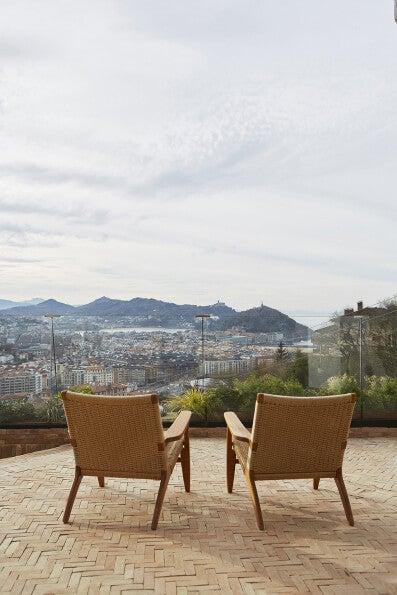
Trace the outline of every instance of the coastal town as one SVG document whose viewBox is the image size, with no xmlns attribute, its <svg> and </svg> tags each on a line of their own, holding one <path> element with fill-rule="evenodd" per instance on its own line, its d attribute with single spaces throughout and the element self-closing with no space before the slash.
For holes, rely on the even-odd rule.
<svg viewBox="0 0 397 595">
<path fill-rule="evenodd" d="M 185 328 L 138 327 L 136 318 L 120 317 L 61 317 L 54 319 L 46 317 L 17 317 L 1 316 L 0 321 L 0 398 L 5 399 L 25 397 L 34 402 L 45 400 L 60 390 L 73 386 L 90 385 L 95 392 L 118 395 L 155 391 L 161 394 L 182 394 L 187 387 L 203 379 L 218 378 L 243 375 L 273 360 L 275 347 L 286 338 L 280 332 L 258 333 L 248 333 L 237 329 L 213 330 L 194 321 Z"/>
<path fill-rule="evenodd" d="M 306 355 L 306 371 L 301 380 L 309 387 L 321 387 L 329 378 L 343 374 L 353 375 L 361 387 L 370 377 L 394 378 L 396 362 L 395 348 L 396 310 L 394 302 L 368 307 L 359 301 L 356 308 L 346 308 L 343 313 L 313 328 L 297 322 L 282 312 L 263 305 L 237 313 L 221 302 L 208 306 L 179 305 L 148 299 L 135 298 L 129 302 L 100 298 L 78 310 L 94 312 L 105 308 L 103 315 L 74 313 L 76 308 L 50 300 L 31 306 L 20 306 L 0 311 L 0 400 L 9 402 L 24 399 L 31 404 L 41 406 L 65 388 L 87 386 L 96 394 L 121 395 L 149 393 L 153 392 L 166 399 L 183 394 L 194 386 L 204 389 L 247 377 L 253 372 L 276 373 L 277 364 L 294 361 L 300 352 Z M 111 314 L 117 307 L 123 314 Z M 129 310 L 134 309 L 134 315 L 124 313 Z M 55 313 L 63 308 L 64 314 Z"/>
</svg>

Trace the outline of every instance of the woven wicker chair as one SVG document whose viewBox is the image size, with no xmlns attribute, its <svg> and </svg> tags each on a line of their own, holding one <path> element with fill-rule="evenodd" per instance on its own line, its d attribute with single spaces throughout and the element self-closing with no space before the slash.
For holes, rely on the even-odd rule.
<svg viewBox="0 0 397 595">
<path fill-rule="evenodd" d="M 295 397 L 258 394 L 256 404 L 252 433 L 248 431 L 233 412 L 225 412 L 227 427 L 227 492 L 232 493 L 236 463 L 240 463 L 244 473 L 253 503 L 257 524 L 260 530 L 264 529 L 262 514 L 255 482 L 259 480 L 313 478 L 313 487 L 317 491 L 320 478 L 334 478 L 342 501 L 347 519 L 350 525 L 355 525 L 348 496 L 342 474 L 342 463 L 347 441 L 356 395 L 352 394 L 314 397 Z"/>
<path fill-rule="evenodd" d="M 63 391 L 62 396 L 71 442 L 73 447 L 76 467 L 74 480 L 63 517 L 64 524 L 68 522 L 75 498 L 83 476 L 98 476 L 99 487 L 104 487 L 104 477 L 153 479 L 161 481 L 155 505 L 151 528 L 156 530 L 169 479 L 177 461 L 181 462 L 185 491 L 190 492 L 190 474 L 189 423 L 191 412 L 183 411 L 168 430 L 163 431 L 157 395 L 119 397 L 91 395 Z"/>
</svg>

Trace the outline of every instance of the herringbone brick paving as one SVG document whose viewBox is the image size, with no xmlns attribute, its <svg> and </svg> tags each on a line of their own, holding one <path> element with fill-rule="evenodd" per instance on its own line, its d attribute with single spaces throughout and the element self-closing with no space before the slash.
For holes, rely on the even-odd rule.
<svg viewBox="0 0 397 595">
<path fill-rule="evenodd" d="M 321 480 L 319 492 L 314 492 L 310 480 L 257 482 L 265 523 L 265 533 L 257 530 L 252 506 L 241 470 L 237 468 L 234 493 L 229 496 L 225 486 L 225 441 L 220 438 L 193 438 L 191 442 L 192 470 L 192 493 L 185 494 L 179 465 L 173 473 L 157 531 L 151 531 L 150 525 L 158 483 L 149 481 L 108 479 L 106 489 L 100 489 L 95 478 L 84 478 L 71 515 L 71 524 L 65 526 L 61 520 L 74 473 L 71 447 L 65 446 L 0 461 L 0 593 L 24 594 L 93 593 L 161 593 L 182 595 L 192 593 L 253 593 L 386 594 L 397 593 L 397 495 L 396 440 L 392 438 L 350 439 L 346 453 L 344 472 L 356 524 L 352 528 L 348 524 L 333 480 Z"/>
</svg>

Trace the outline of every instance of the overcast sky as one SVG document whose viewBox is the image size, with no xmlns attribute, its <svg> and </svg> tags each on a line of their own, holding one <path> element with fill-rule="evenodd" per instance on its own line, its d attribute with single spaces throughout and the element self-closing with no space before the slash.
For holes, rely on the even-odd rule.
<svg viewBox="0 0 397 595">
<path fill-rule="evenodd" d="M 0 299 L 22 300 L 33 297 L 52 298 L 72 304 L 86 303 L 103 295 L 115 298 L 152 297 L 178 303 L 210 304 L 220 300 L 240 310 L 263 304 L 285 311 L 299 310 L 333 312 L 362 299 L 367 306 L 397 293 L 397 33 L 392 0 L 300 0 L 135 0 L 0 0 Z"/>
</svg>

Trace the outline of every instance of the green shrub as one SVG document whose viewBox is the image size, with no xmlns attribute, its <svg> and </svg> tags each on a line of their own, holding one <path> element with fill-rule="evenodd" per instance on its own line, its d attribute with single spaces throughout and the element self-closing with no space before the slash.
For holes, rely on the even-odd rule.
<svg viewBox="0 0 397 595">
<path fill-rule="evenodd" d="M 335 376 L 328 378 L 321 388 L 321 392 L 326 395 L 341 394 L 351 393 L 355 393 L 360 397 L 361 391 L 357 380 L 354 376 L 350 376 L 346 374 L 339 376 Z"/>
<path fill-rule="evenodd" d="M 397 380 L 387 376 L 378 377 L 376 376 L 366 377 L 366 394 L 364 402 L 366 407 L 369 409 L 376 409 L 397 410 Z"/>
<path fill-rule="evenodd" d="M 26 397 L 21 398 L 9 399 L 0 401 L 0 424 L 25 422 L 28 421 L 37 421 L 37 412 L 34 406 L 28 401 Z"/>
<path fill-rule="evenodd" d="M 74 386 L 69 389 L 70 391 L 85 394 L 94 394 L 94 392 L 91 386 L 89 385 L 77 385 L 75 386 Z"/>
<path fill-rule="evenodd" d="M 252 374 L 244 381 L 235 381 L 235 387 L 241 398 L 241 410 L 248 412 L 253 413 L 255 405 L 256 397 L 257 393 L 264 393 L 280 395 L 300 396 L 304 396 L 308 393 L 297 379 L 285 379 L 269 374 L 262 375 Z"/>
<path fill-rule="evenodd" d="M 212 391 L 216 400 L 216 404 L 219 409 L 219 413 L 222 413 L 226 411 L 238 411 L 241 406 L 241 397 L 235 387 L 221 384 Z"/>
</svg>

